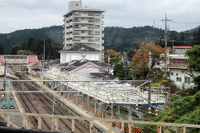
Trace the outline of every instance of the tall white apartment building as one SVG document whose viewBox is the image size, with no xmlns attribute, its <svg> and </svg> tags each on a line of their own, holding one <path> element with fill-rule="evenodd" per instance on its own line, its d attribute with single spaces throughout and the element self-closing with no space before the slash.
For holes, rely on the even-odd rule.
<svg viewBox="0 0 200 133">
<path fill-rule="evenodd" d="M 69 11 L 68 13 L 64 15 L 64 26 L 63 24 L 64 30 L 64 34 L 63 38 L 64 38 L 63 44 L 64 44 L 63 50 L 67 50 L 75 46 L 82 44 L 93 48 L 100 51 L 102 54 L 102 52 L 104 49 L 103 45 L 102 45 L 104 42 L 103 38 L 104 36 L 104 32 L 103 34 L 104 29 L 103 24 L 104 26 L 104 20 L 103 22 L 104 14 L 103 16 L 104 11 L 97 9 L 93 9 L 86 7 L 82 7 L 82 0 L 78 0 L 80 1 L 73 1 L 69 2 Z"/>
</svg>

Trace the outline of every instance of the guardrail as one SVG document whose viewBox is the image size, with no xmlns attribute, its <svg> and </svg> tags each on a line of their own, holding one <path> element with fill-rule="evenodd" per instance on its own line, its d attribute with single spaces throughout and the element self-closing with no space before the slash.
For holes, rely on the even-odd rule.
<svg viewBox="0 0 200 133">
<path fill-rule="evenodd" d="M 182 129 L 182 133 L 186 133 L 186 128 L 200 128 L 200 125 L 188 124 L 169 123 L 161 122 L 143 121 L 127 120 L 108 119 L 104 119 L 92 117 L 88 118 L 84 117 L 77 116 L 79 117 L 73 116 L 53 115 L 47 114 L 43 114 L 27 113 L 9 112 L 0 112 L 1 115 L 7 115 L 7 127 L 10 127 L 11 124 L 10 120 L 10 116 L 12 115 L 23 116 L 23 126 L 25 129 L 25 118 L 28 116 L 32 116 L 37 117 L 38 121 L 38 129 L 41 129 L 42 119 L 40 118 L 44 117 L 49 118 L 53 118 L 55 121 L 54 125 L 54 129 L 55 131 L 59 131 L 58 128 L 58 120 L 61 119 L 68 119 L 72 120 L 72 132 L 75 132 L 75 120 L 85 120 L 89 122 L 90 124 L 90 133 L 93 133 L 93 123 L 97 121 L 100 121 L 108 123 L 108 132 L 111 133 L 113 132 L 112 128 L 112 124 L 113 122 L 122 123 L 128 123 L 129 127 L 129 133 L 131 133 L 131 125 L 133 124 L 150 125 L 157 125 L 158 127 L 157 133 L 161 133 L 162 126 L 166 126 L 181 127 Z"/>
</svg>

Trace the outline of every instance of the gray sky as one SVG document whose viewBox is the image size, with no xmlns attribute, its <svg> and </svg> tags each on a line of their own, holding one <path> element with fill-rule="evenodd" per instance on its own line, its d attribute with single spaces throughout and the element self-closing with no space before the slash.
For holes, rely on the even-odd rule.
<svg viewBox="0 0 200 133">
<path fill-rule="evenodd" d="M 87 6 L 93 8 L 100 9 L 105 11 L 105 19 L 104 17 L 105 26 L 117 26 L 124 27 L 143 26 L 148 25 L 153 26 L 155 21 L 155 27 L 164 29 L 164 22 L 160 21 L 165 18 L 165 13 L 167 13 L 168 18 L 174 20 L 171 22 L 169 22 L 169 30 L 183 31 L 191 29 L 196 27 L 200 25 L 200 0 L 83 0 L 83 6 Z M 0 33 L 7 33 L 12 32 L 16 30 L 38 28 L 46 27 L 56 25 L 63 25 L 63 19 L 62 15 L 68 12 L 68 2 L 71 0 L 0 0 Z"/>
</svg>

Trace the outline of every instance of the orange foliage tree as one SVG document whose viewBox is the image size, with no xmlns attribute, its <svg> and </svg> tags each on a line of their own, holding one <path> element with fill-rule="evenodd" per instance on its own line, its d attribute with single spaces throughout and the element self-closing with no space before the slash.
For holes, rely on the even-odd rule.
<svg viewBox="0 0 200 133">
<path fill-rule="evenodd" d="M 145 45 L 146 44 L 143 44 L 140 46 L 138 51 L 133 55 L 132 59 L 133 73 L 132 71 L 133 76 L 137 79 L 146 79 L 147 74 L 148 76 L 149 70 L 149 51 L 151 51 L 151 56 L 152 60 L 151 69 L 155 64 L 155 63 L 161 59 L 160 56 L 160 54 L 164 53 L 165 49 L 159 46 L 160 45 L 156 45 L 152 42 L 150 42 Z"/>
<path fill-rule="evenodd" d="M 122 54 L 120 52 L 116 52 L 116 51 L 111 49 L 107 49 L 107 52 L 104 56 L 104 62 L 108 62 L 108 56 L 110 56 L 110 63 L 112 64 L 116 64 L 120 62 L 122 58 Z"/>
</svg>

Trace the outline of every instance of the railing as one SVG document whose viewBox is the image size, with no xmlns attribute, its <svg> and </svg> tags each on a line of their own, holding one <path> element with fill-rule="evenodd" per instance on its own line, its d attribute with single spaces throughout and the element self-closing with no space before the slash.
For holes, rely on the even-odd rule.
<svg viewBox="0 0 200 133">
<path fill-rule="evenodd" d="M 80 27 L 72 27 L 75 29 L 80 29 Z"/>
<path fill-rule="evenodd" d="M 73 35 L 80 35 L 80 33 L 73 33 Z"/>
<path fill-rule="evenodd" d="M 88 27 L 88 29 L 94 29 L 94 27 Z"/>
<path fill-rule="evenodd" d="M 94 40 L 92 39 L 88 39 L 88 42 L 94 42 Z"/>
<path fill-rule="evenodd" d="M 88 22 L 94 22 L 94 20 L 88 20 Z"/>
<path fill-rule="evenodd" d="M 6 118 L 7 126 L 8 127 L 12 126 L 11 125 L 11 116 L 22 116 L 23 118 L 22 124 L 25 129 L 26 125 L 26 117 L 31 116 L 37 117 L 38 123 L 38 129 L 40 129 L 41 131 L 42 118 L 52 118 L 55 120 L 54 127 L 55 127 L 54 129 L 55 131 L 59 131 L 58 126 L 58 120 L 61 119 L 68 119 L 72 120 L 72 132 L 75 132 L 75 120 L 85 120 L 89 122 L 90 124 L 90 133 L 93 133 L 93 124 L 101 121 L 106 123 L 107 127 L 105 125 L 105 130 L 106 128 L 109 133 L 112 133 L 113 131 L 112 127 L 112 123 L 128 123 L 129 133 L 131 133 L 131 128 L 132 124 L 150 125 L 154 125 L 158 126 L 157 128 L 157 132 L 160 133 L 161 133 L 162 126 L 179 127 L 183 128 L 182 129 L 182 133 L 186 133 L 186 128 L 200 128 L 200 125 L 188 124 L 170 123 L 160 122 L 144 121 L 126 120 L 109 119 L 103 118 L 105 119 L 93 117 L 85 118 L 87 117 L 73 116 L 53 115 L 47 114 L 43 114 L 27 113 L 9 112 L 0 112 L 1 115 L 7 115 L 7 120 Z"/>
<path fill-rule="evenodd" d="M 94 35 L 94 33 L 88 33 L 88 35 Z"/>
</svg>

